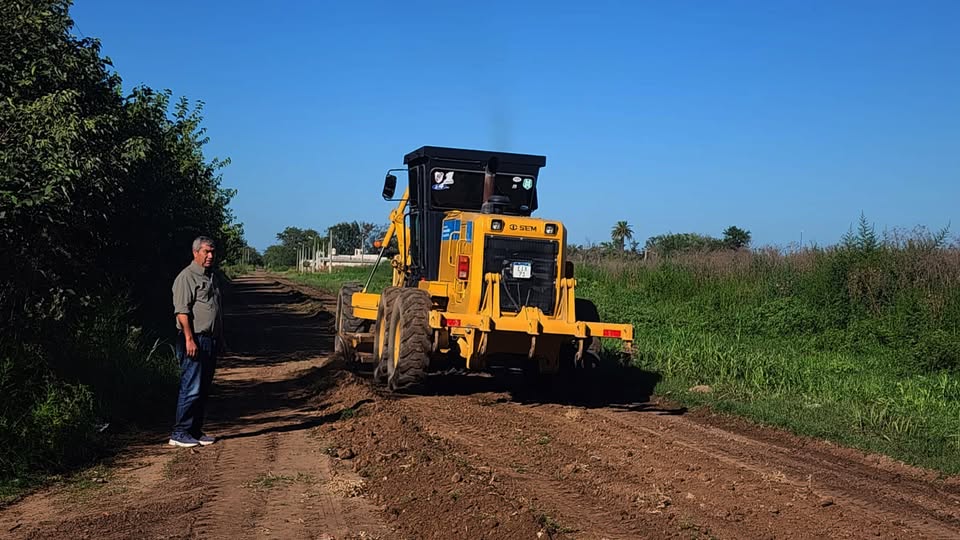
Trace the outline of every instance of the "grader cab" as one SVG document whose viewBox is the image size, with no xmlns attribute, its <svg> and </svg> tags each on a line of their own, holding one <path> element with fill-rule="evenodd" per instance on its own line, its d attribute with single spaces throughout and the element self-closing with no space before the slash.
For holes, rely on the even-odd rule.
<svg viewBox="0 0 960 540">
<path fill-rule="evenodd" d="M 599 365 L 600 338 L 620 339 L 628 352 L 634 338 L 632 325 L 601 323 L 594 303 L 576 297 L 572 263 L 566 260 L 566 230 L 561 221 L 531 217 L 537 206 L 538 175 L 547 160 L 542 156 L 424 146 L 404 156 L 405 170 L 409 182 L 400 199 L 394 199 L 398 178 L 388 172 L 382 197 L 399 202 L 390 215 L 390 225 L 381 246 L 385 249 L 395 237 L 398 254 L 392 257 L 393 283 L 380 293 L 368 292 L 368 284 L 346 284 L 339 292 L 335 321 L 337 350 L 355 359 L 357 349 L 370 347 L 375 379 L 394 390 L 420 383 L 429 370 L 454 363 L 473 371 L 497 364 L 523 368 L 528 373 L 553 374 L 563 370 L 589 369 Z"/>
</svg>

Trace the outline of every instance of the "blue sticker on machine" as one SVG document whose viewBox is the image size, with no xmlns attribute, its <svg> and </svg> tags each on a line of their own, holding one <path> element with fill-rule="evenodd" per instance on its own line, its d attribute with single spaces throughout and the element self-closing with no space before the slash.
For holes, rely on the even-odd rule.
<svg viewBox="0 0 960 540">
<path fill-rule="evenodd" d="M 448 220 L 443 222 L 442 237 L 442 241 L 453 240 L 458 240 L 460 237 L 461 220 Z"/>
<path fill-rule="evenodd" d="M 468 221 L 467 223 L 466 221 L 465 241 L 468 242 L 472 242 L 473 222 Z"/>
</svg>

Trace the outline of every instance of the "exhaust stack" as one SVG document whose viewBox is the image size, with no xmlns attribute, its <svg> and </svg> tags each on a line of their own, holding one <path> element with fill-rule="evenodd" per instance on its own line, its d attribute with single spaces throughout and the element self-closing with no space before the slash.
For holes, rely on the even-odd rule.
<svg viewBox="0 0 960 540">
<path fill-rule="evenodd" d="M 498 159 L 492 156 L 487 162 L 484 168 L 484 179 L 483 196 L 481 208 L 481 213 L 501 213 L 501 208 L 503 204 L 502 197 L 495 196 L 495 178 L 498 166 Z"/>
<path fill-rule="evenodd" d="M 491 157 L 487 162 L 484 169 L 484 177 L 483 204 L 488 203 L 490 198 L 495 193 L 495 183 L 494 183 L 496 172 L 497 174 L 498 161 L 496 157 Z"/>
</svg>

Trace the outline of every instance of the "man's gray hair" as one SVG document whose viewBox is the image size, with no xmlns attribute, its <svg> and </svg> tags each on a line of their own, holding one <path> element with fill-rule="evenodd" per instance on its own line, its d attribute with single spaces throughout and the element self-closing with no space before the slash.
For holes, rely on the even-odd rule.
<svg viewBox="0 0 960 540">
<path fill-rule="evenodd" d="M 211 238 L 204 236 L 199 236 L 194 239 L 192 246 L 193 252 L 198 252 L 202 245 L 207 245 L 212 248 L 215 248 L 215 242 Z"/>
</svg>

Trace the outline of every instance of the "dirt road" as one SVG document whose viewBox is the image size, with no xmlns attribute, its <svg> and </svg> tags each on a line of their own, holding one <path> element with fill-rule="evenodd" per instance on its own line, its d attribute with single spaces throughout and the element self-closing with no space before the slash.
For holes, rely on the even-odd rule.
<svg viewBox="0 0 960 540">
<path fill-rule="evenodd" d="M 343 369 L 342 363 L 331 361 L 330 297 L 258 276 L 236 280 L 228 320 L 231 351 L 218 373 L 210 429 L 224 438 L 212 447 L 190 450 L 164 447 L 164 432 L 123 452 L 115 467 L 84 487 L 57 488 L 30 496 L 0 513 L 0 535 L 15 538 L 578 538 L 960 538 L 960 478 L 945 478 L 879 457 L 701 412 L 689 412 L 649 398 L 656 378 L 632 371 L 588 388 L 573 398 L 525 390 L 520 376 L 434 375 L 420 395 L 390 396 L 371 385 L 368 375 Z"/>
</svg>

